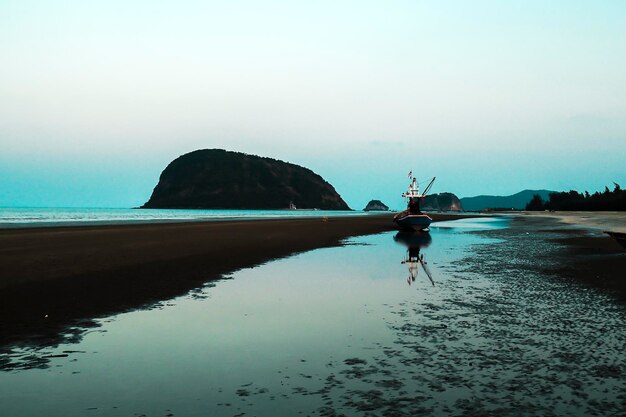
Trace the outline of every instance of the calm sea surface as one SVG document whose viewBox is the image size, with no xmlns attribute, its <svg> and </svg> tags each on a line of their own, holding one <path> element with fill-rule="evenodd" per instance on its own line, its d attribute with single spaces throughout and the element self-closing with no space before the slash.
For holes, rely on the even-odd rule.
<svg viewBox="0 0 626 417">
<path fill-rule="evenodd" d="M 4 358 L 17 366 L 0 373 L 0 416 L 15 416 L 234 416 L 363 415 L 380 416 L 453 415 L 544 416 L 623 415 L 626 392 L 625 380 L 626 312 L 603 293 L 532 272 L 524 266 L 550 248 L 521 235 L 530 251 L 511 252 L 503 241 L 475 231 L 497 232 L 508 225 L 505 219 L 472 219 L 436 224 L 428 236 L 409 236 L 393 233 L 350 239 L 344 247 L 319 249 L 240 271 L 194 292 L 148 309 L 104 318 L 78 340 L 52 348 L 15 349 Z M 433 279 L 407 257 L 418 259 L 423 255 Z"/>
<path fill-rule="evenodd" d="M 141 223 L 188 221 L 209 221 L 241 219 L 284 218 L 363 215 L 367 213 L 362 211 L 293 210 L 184 210 L 103 208 L 0 208 L 0 228 L 30 227 L 39 226 L 83 225 L 106 224 Z"/>
</svg>

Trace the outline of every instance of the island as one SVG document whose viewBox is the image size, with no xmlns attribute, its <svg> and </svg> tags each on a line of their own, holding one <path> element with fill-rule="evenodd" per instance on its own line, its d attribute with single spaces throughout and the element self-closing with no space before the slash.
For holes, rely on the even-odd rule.
<svg viewBox="0 0 626 417">
<path fill-rule="evenodd" d="M 369 201 L 365 208 L 362 210 L 367 211 L 388 211 L 389 207 L 379 200 L 373 200 Z"/>
<path fill-rule="evenodd" d="M 427 195 L 423 200 L 421 204 L 423 210 L 442 211 L 462 211 L 463 209 L 461 202 L 455 194 L 447 192 L 442 193 L 434 194 Z"/>
<path fill-rule="evenodd" d="M 158 182 L 149 199 L 141 208 L 177 209 L 284 209 L 295 208 L 302 209 L 351 210 L 332 185 L 308 168 L 275 159 L 220 149 L 205 149 L 191 152 L 177 158 L 169 164 L 161 174 Z"/>
</svg>

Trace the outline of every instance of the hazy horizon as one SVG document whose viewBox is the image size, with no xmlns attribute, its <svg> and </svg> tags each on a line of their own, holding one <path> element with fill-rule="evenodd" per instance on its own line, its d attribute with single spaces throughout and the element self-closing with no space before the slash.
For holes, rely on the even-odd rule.
<svg viewBox="0 0 626 417">
<path fill-rule="evenodd" d="M 618 1 L 492 2 L 318 2 L 311 4 L 272 1 L 215 3 L 186 1 L 156 4 L 148 1 L 94 3 L 25 1 L 2 1 L 0 21 L 0 207 L 134 207 L 146 202 L 166 165 L 180 155 L 197 149 L 220 148 L 275 158 L 310 168 L 331 183 L 353 209 L 360 209 L 373 198 L 398 207 L 411 168 L 419 179 L 438 176 L 433 192 L 454 192 L 459 198 L 484 194 L 509 195 L 527 189 L 597 191 L 616 182 L 626 187 L 626 3 Z"/>
</svg>

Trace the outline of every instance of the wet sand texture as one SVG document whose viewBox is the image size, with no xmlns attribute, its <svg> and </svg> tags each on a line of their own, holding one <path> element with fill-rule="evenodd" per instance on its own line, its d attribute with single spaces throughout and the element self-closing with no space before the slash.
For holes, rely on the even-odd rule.
<svg viewBox="0 0 626 417">
<path fill-rule="evenodd" d="M 518 267 L 559 279 L 571 280 L 592 287 L 607 290 L 623 302 L 626 298 L 626 252 L 619 243 L 598 229 L 563 221 L 555 216 L 515 216 L 511 221 L 510 227 L 500 230 L 475 232 L 482 235 L 516 243 L 508 248 L 511 256 L 496 256 L 492 253 L 482 259 L 483 268 L 494 259 L 499 259 L 498 263 L 491 266 L 493 271 L 505 270 L 510 267 L 500 259 L 516 260 Z M 594 212 L 587 215 L 593 216 Z"/>
<path fill-rule="evenodd" d="M 525 212 L 524 214 L 528 216 L 553 218 L 563 223 L 568 224 L 582 226 L 599 230 L 626 233 L 626 212 L 583 212 L 579 211 L 567 212 Z"/>
</svg>

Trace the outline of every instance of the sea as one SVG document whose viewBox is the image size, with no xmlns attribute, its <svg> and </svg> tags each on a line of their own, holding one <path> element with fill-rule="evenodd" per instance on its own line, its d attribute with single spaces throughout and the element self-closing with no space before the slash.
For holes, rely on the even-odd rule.
<svg viewBox="0 0 626 417">
<path fill-rule="evenodd" d="M 0 228 L 18 228 L 31 227 L 99 225 L 143 223 L 206 221 L 216 221 L 231 220 L 291 218 L 332 217 L 362 215 L 368 213 L 363 211 L 298 210 L 204 210 L 152 209 L 112 208 L 0 208 Z"/>
<path fill-rule="evenodd" d="M 13 417 L 136 416 L 424 416 L 467 415 L 520 416 L 557 416 L 624 415 L 626 360 L 626 310 L 606 293 L 540 272 L 533 264 L 551 262 L 555 242 L 541 241 L 528 232 L 511 233 L 507 218 L 484 218 L 435 223 L 429 235 L 407 236 L 398 231 L 346 239 L 343 246 L 317 249 L 235 272 L 178 297 L 116 315 L 97 318 L 95 325 L 73 329 L 56 345 L 20 345 L 2 352 L 0 375 L 0 415 Z"/>
</svg>

